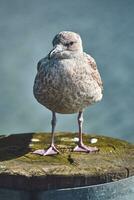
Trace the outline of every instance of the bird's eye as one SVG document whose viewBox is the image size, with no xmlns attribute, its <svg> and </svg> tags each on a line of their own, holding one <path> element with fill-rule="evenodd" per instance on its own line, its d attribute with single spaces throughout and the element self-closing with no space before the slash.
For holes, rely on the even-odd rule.
<svg viewBox="0 0 134 200">
<path fill-rule="evenodd" d="M 73 45 L 74 42 L 71 42 L 68 44 Z"/>
<path fill-rule="evenodd" d="M 67 43 L 64 45 L 68 47 L 73 45 L 75 43 L 73 42 L 68 42 L 70 43 Z"/>
</svg>

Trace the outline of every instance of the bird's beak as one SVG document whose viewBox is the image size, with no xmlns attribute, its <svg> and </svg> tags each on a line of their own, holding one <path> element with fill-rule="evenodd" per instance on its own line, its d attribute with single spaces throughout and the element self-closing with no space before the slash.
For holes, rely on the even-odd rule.
<svg viewBox="0 0 134 200">
<path fill-rule="evenodd" d="M 49 54 L 49 58 L 54 57 L 52 56 L 63 51 L 62 45 L 56 45 L 50 52 Z"/>
</svg>

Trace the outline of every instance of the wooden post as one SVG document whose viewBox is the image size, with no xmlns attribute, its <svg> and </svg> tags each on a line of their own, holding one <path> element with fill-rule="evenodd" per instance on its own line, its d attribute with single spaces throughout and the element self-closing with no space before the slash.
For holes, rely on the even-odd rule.
<svg viewBox="0 0 134 200">
<path fill-rule="evenodd" d="M 43 196 L 47 199 L 56 198 L 55 191 L 62 191 L 60 195 L 64 197 L 61 195 L 67 192 L 66 188 L 73 188 L 72 193 L 72 196 L 75 200 L 73 191 L 75 190 L 78 196 L 78 186 L 81 191 L 85 191 L 86 185 L 88 189 L 87 199 L 95 200 L 95 197 L 89 198 L 89 186 L 93 190 L 96 186 L 93 185 L 103 186 L 100 184 L 109 183 L 113 184 L 123 183 L 117 180 L 126 180 L 128 189 L 130 190 L 131 184 L 134 188 L 134 145 L 124 141 L 108 137 L 89 134 L 84 134 L 84 143 L 88 146 L 95 146 L 99 148 L 99 152 L 87 154 L 88 153 L 78 153 L 72 151 L 76 144 L 78 139 L 76 133 L 57 133 L 55 138 L 57 147 L 61 153 L 53 156 L 41 156 L 32 154 L 32 151 L 42 148 L 46 149 L 49 145 L 50 139 L 50 133 L 29 133 L 25 134 L 17 134 L 6 136 L 0 136 L 0 199 L 5 200 L 9 199 L 4 194 L 5 190 L 7 195 L 14 192 L 15 196 L 13 200 L 19 200 L 24 199 L 26 200 L 33 199 L 42 200 Z M 95 144 L 91 144 L 91 142 L 96 142 Z M 19 199 L 18 194 L 21 198 Z M 132 192 L 134 196 L 134 191 Z M 66 199 L 65 195 L 64 199 Z"/>
</svg>

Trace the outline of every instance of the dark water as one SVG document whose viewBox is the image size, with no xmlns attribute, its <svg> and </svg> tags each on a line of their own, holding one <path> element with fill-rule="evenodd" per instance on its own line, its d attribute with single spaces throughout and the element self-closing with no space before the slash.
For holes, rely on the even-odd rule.
<svg viewBox="0 0 134 200">
<path fill-rule="evenodd" d="M 51 113 L 46 109 L 39 105 L 33 97 L 32 90 L 33 82 L 36 71 L 36 64 L 38 60 L 48 53 L 52 46 L 51 41 L 54 35 L 58 32 L 64 30 L 70 30 L 78 32 L 82 37 L 85 51 L 91 54 L 96 60 L 104 82 L 104 97 L 102 102 L 87 109 L 85 113 L 84 132 L 91 132 L 120 138 L 134 142 L 134 77 L 134 54 L 133 46 L 134 40 L 134 0 L 100 0 L 73 0 L 56 0 L 11 0 L 0 0 L 0 134 L 7 133 L 13 133 L 33 131 L 50 131 L 50 125 Z M 57 131 L 77 131 L 76 115 L 58 115 Z"/>
</svg>

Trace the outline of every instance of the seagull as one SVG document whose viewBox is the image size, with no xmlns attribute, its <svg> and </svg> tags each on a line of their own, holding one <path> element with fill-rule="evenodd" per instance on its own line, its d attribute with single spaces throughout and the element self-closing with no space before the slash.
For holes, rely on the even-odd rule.
<svg viewBox="0 0 134 200">
<path fill-rule="evenodd" d="M 37 65 L 37 74 L 35 78 L 33 89 L 34 96 L 38 102 L 47 108 L 52 112 L 52 119 L 51 123 L 52 127 L 51 136 L 51 143 L 48 149 L 39 149 L 34 151 L 33 153 L 46 156 L 47 155 L 54 155 L 60 153 L 58 149 L 56 148 L 54 140 L 54 136 L 56 123 L 56 113 L 67 114 L 78 113 L 78 125 L 79 129 L 78 138 L 79 138 L 77 146 L 72 150 L 75 152 L 83 152 L 88 153 L 98 151 L 98 147 L 92 147 L 86 146 L 83 142 L 82 134 L 83 116 L 83 112 L 85 108 L 101 100 L 103 95 L 103 86 L 101 78 L 95 60 L 89 55 L 83 51 L 82 41 L 80 35 L 74 32 L 68 31 L 62 31 L 55 36 L 52 42 L 53 46 L 52 50 L 50 51 L 48 55 L 40 60 Z"/>
</svg>

